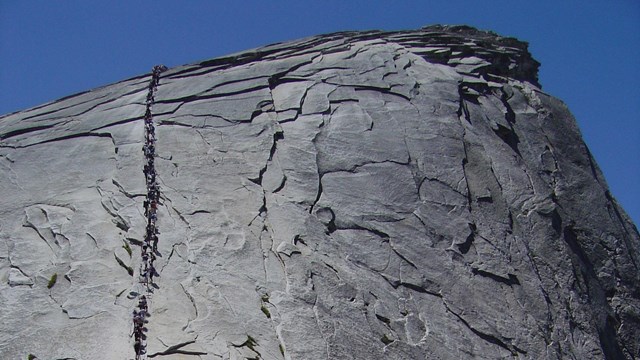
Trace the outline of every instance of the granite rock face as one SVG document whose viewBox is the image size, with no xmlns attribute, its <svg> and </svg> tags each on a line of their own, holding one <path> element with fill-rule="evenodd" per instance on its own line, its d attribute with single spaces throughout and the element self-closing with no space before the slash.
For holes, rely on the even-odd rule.
<svg viewBox="0 0 640 360">
<path fill-rule="evenodd" d="M 542 92 L 537 81 L 537 65 L 522 42 L 466 27 L 433 26 L 414 31 L 336 33 L 265 47 L 162 72 L 152 108 L 156 134 L 155 163 L 161 194 L 156 288 L 149 300 L 148 358 L 167 359 L 634 359 L 640 358 L 640 238 L 635 226 L 608 192 L 606 182 L 583 142 L 573 117 L 560 101 Z M 145 99 L 151 75 L 144 75 L 0 118 L 0 358 L 25 359 L 30 353 L 40 359 L 134 359 L 132 313 L 139 288 L 140 247 L 145 233 L 143 155 Z"/>
</svg>

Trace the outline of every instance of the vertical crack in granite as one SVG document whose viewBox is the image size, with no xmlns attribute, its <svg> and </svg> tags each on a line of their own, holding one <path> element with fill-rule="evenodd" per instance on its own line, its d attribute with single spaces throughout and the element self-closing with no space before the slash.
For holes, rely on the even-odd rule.
<svg viewBox="0 0 640 360">
<path fill-rule="evenodd" d="M 143 290 L 138 294 L 136 308 L 133 313 L 134 331 L 134 348 L 137 360 L 143 360 L 147 358 L 146 324 L 149 316 L 149 301 L 156 285 L 153 278 L 158 275 L 154 265 L 158 251 L 158 237 L 159 231 L 156 224 L 157 218 L 157 210 L 160 198 L 160 193 L 155 166 L 155 148 L 156 138 L 152 110 L 155 99 L 155 93 L 159 84 L 160 74 L 168 68 L 159 64 L 153 68 L 151 79 L 148 86 L 148 93 L 146 99 L 146 108 L 144 118 L 145 127 L 143 152 L 145 158 L 144 173 L 147 190 L 147 194 L 144 203 L 146 226 L 143 242 L 141 246 L 141 262 L 139 276 L 139 281 L 143 286 Z"/>
</svg>

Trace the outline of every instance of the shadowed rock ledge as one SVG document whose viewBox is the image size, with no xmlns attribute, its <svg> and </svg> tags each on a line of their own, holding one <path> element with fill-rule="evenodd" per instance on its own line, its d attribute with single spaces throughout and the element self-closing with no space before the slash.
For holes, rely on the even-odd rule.
<svg viewBox="0 0 640 360">
<path fill-rule="evenodd" d="M 640 237 L 636 228 L 609 192 L 605 180 L 583 141 L 573 117 L 562 102 L 541 91 L 537 78 L 538 63 L 528 53 L 526 43 L 464 26 L 431 26 L 413 31 L 342 32 L 281 43 L 167 70 L 160 75 L 153 105 L 155 128 L 155 169 L 159 183 L 157 285 L 149 299 L 147 356 L 159 359 L 633 359 L 640 358 Z M 132 314 L 140 287 L 140 250 L 145 234 L 144 116 L 149 74 L 0 117 L 0 357 L 51 359 L 134 359 Z"/>
</svg>

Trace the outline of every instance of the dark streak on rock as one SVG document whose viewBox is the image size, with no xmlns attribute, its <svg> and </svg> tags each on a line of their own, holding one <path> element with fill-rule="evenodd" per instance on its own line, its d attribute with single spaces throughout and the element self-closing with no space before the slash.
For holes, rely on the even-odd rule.
<svg viewBox="0 0 640 360">
<path fill-rule="evenodd" d="M 0 140 L 4 140 L 12 137 L 37 131 L 51 128 L 55 126 L 57 124 L 48 124 L 50 125 L 45 125 L 29 127 L 22 128 L 11 131 L 8 132 L 0 135 Z"/>
<path fill-rule="evenodd" d="M 485 333 L 478 330 L 473 327 L 460 315 L 450 309 L 448 305 L 444 301 L 444 304 L 447 310 L 461 321 L 468 329 L 481 338 L 486 341 L 492 344 L 496 345 L 505 349 L 509 351 L 514 357 L 518 356 L 518 353 L 523 354 L 527 354 L 527 352 L 523 350 L 512 344 L 505 342 L 510 340 L 508 339 L 501 339 L 497 336 L 490 334 Z"/>
<path fill-rule="evenodd" d="M 522 285 L 516 275 L 512 274 L 508 274 L 508 277 L 504 277 L 496 274 L 475 268 L 472 268 L 472 274 L 486 277 L 493 280 L 511 287 L 511 286 L 516 285 Z"/>
<path fill-rule="evenodd" d="M 516 153 L 521 156 L 520 152 L 518 148 L 518 144 L 520 141 L 518 136 L 513 128 L 513 127 L 508 128 L 502 125 L 497 124 L 497 129 L 493 129 L 494 133 L 503 141 Z"/>
<path fill-rule="evenodd" d="M 184 342 L 169 347 L 165 350 L 161 352 L 158 352 L 148 355 L 149 358 L 153 358 L 159 356 L 170 355 L 174 354 L 191 355 L 196 356 L 203 355 L 207 355 L 207 352 L 195 351 L 182 350 L 181 348 L 196 342 L 196 340 L 192 340 Z"/>
</svg>

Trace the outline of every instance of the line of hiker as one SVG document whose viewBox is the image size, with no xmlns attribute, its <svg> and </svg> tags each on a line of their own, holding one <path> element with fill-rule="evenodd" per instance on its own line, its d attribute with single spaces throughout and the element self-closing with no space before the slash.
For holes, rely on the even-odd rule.
<svg viewBox="0 0 640 360">
<path fill-rule="evenodd" d="M 164 65 L 156 65 L 153 69 L 146 100 L 146 109 L 144 117 L 145 135 L 144 144 L 142 148 L 146 160 L 143 170 L 146 182 L 147 194 L 144 204 L 145 217 L 147 221 L 144 240 L 141 247 L 141 259 L 139 280 L 147 292 L 138 296 L 138 303 L 133 312 L 134 333 L 134 348 L 136 355 L 136 360 L 146 360 L 147 350 L 146 335 L 147 329 L 145 325 L 149 315 L 148 308 L 147 295 L 151 294 L 155 285 L 153 278 L 159 275 L 153 265 L 158 254 L 158 237 L 159 231 L 156 224 L 157 218 L 157 211 L 160 199 L 160 193 L 155 168 L 155 145 L 156 139 L 152 113 L 152 107 L 155 100 L 155 94 L 161 73 L 167 69 Z"/>
<path fill-rule="evenodd" d="M 136 355 L 137 360 L 146 358 L 146 333 L 147 329 L 144 324 L 148 323 L 147 317 L 148 313 L 148 308 L 146 296 L 143 295 L 139 297 L 138 303 L 136 308 L 133 312 L 134 332 L 134 348 Z"/>
</svg>

